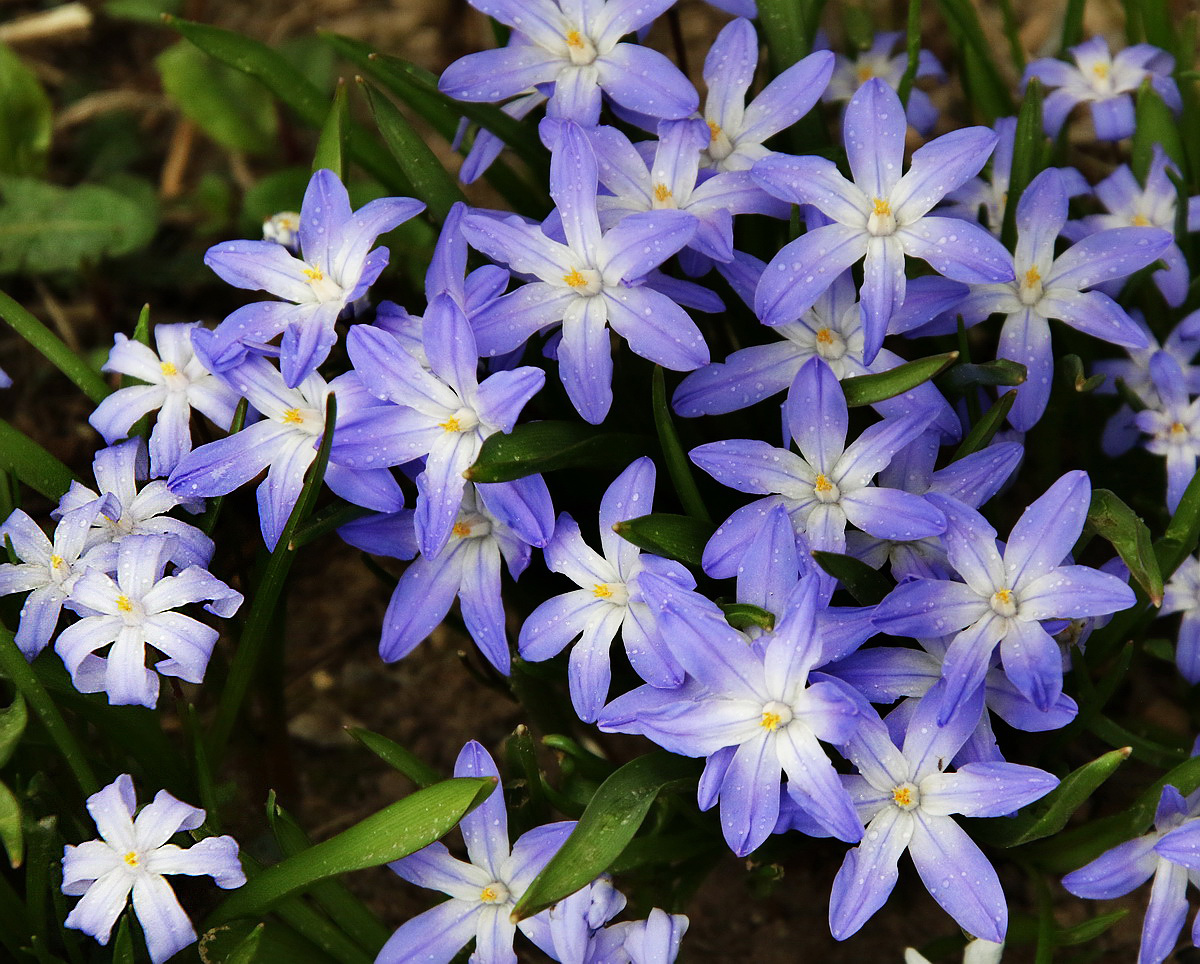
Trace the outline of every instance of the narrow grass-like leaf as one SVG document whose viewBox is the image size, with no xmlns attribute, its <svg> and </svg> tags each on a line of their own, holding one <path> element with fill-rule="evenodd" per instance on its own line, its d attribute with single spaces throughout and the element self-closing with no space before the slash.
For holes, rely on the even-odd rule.
<svg viewBox="0 0 1200 964">
<path fill-rule="evenodd" d="M 1101 915 L 1071 927 L 1057 930 L 1054 938 L 1057 947 L 1073 946 L 1086 943 L 1100 936 L 1128 914 L 1130 909 L 1126 908 Z"/>
<path fill-rule="evenodd" d="M 1037 77 L 1029 79 L 1018 114 L 1014 142 L 1009 187 L 1005 203 L 1001 234 L 1001 241 L 1010 251 L 1015 249 L 1017 232 L 1016 213 L 1020 198 L 1029 183 L 1043 167 L 1044 147 L 1046 140 L 1043 127 L 1043 111 L 1044 88 Z"/>
<path fill-rule="evenodd" d="M 165 22 L 206 53 L 256 79 L 293 111 L 310 128 L 321 129 L 328 111 L 328 98 L 280 53 L 255 40 L 221 28 L 164 15 Z M 412 185 L 385 148 L 361 126 L 352 123 L 347 130 L 347 148 L 349 155 L 373 177 L 397 194 L 411 195 Z"/>
<path fill-rule="evenodd" d="M 965 363 L 956 365 L 939 380 L 938 386 L 942 391 L 957 394 L 965 394 L 980 386 L 1013 386 L 1023 384 L 1027 377 L 1027 369 L 1025 365 L 1007 359 L 999 358 L 985 363 Z"/>
<path fill-rule="evenodd" d="M 23 338 L 82 390 L 93 402 L 98 403 L 110 394 L 110 389 L 99 371 L 77 355 L 54 333 L 7 294 L 0 292 L 0 316 Z"/>
<path fill-rule="evenodd" d="M 992 845 L 1006 848 L 1019 846 L 1058 833 L 1071 817 L 1131 754 L 1131 749 L 1126 747 L 1106 753 L 1075 770 L 1064 778 L 1054 790 L 1013 817 L 1007 817 L 975 822 L 973 826 L 981 831 L 980 838 Z"/>
<path fill-rule="evenodd" d="M 311 896 L 328 914 L 331 920 L 366 951 L 376 955 L 391 935 L 391 931 L 354 896 L 340 879 L 332 877 L 311 885 Z M 278 805 L 273 791 L 268 795 L 267 816 L 270 827 L 283 856 L 290 857 L 310 849 L 313 845 L 306 833 L 288 812 Z"/>
<path fill-rule="evenodd" d="M 71 732 L 57 707 L 15 644 L 12 633 L 0 625 L 0 674 L 11 682 L 23 698 L 29 709 L 44 727 L 71 770 L 84 796 L 97 792 L 99 785 L 86 754 Z"/>
<path fill-rule="evenodd" d="M 413 196 L 425 202 L 437 224 L 443 222 L 453 204 L 465 200 L 455 181 L 396 106 L 384 95 L 361 78 L 356 78 L 366 95 L 382 138 L 412 185 Z"/>
<path fill-rule="evenodd" d="M 28 718 L 25 701 L 18 691 L 14 696 L 12 703 L 0 713 L 0 769 L 4 766 L 11 757 L 25 731 Z"/>
<path fill-rule="evenodd" d="M 349 503 L 337 501 L 327 506 L 310 518 L 305 524 L 298 528 L 292 540 L 293 545 L 299 548 L 329 533 L 350 522 L 369 514 L 370 510 Z"/>
<path fill-rule="evenodd" d="M 122 914 L 113 947 L 113 964 L 135 964 L 134 946 L 129 924 L 129 914 L 127 912 Z"/>
<path fill-rule="evenodd" d="M 313 173 L 325 168 L 333 171 L 341 181 L 346 182 L 347 166 L 346 161 L 348 129 L 349 125 L 347 88 L 344 79 L 339 78 L 332 105 L 321 131 L 313 161 Z"/>
<path fill-rule="evenodd" d="M 906 29 L 906 65 L 897 88 L 897 92 L 901 103 L 907 107 L 908 102 L 918 69 L 921 44 L 921 0 L 909 0 Z"/>
<path fill-rule="evenodd" d="M 1179 566 L 1195 549 L 1200 539 L 1200 472 L 1190 480 L 1163 536 L 1155 543 L 1154 548 L 1162 576 L 1169 579 Z"/>
<path fill-rule="evenodd" d="M 1061 359 L 1059 364 L 1061 376 L 1065 384 L 1071 387 L 1074 391 L 1082 393 L 1090 393 L 1103 384 L 1105 377 L 1104 373 L 1096 373 L 1090 376 L 1086 375 L 1082 359 L 1077 354 L 1068 354 Z"/>
<path fill-rule="evenodd" d="M 636 834 L 654 801 L 662 791 L 694 785 L 698 774 L 696 762 L 660 750 L 638 758 L 618 769 L 599 787 L 570 836 L 529 886 L 513 910 L 511 919 L 518 921 L 529 918 L 589 883 L 613 864 Z"/>
<path fill-rule="evenodd" d="M 145 303 L 140 311 L 135 327 L 132 338 L 136 341 L 144 345 L 149 346 L 151 337 L 150 314 L 150 303 Z"/>
<path fill-rule="evenodd" d="M 0 470 L 12 473 L 19 480 L 48 499 L 56 502 L 69 488 L 72 481 L 75 477 L 68 467 L 38 444 L 4 420 L 0 419 Z"/>
<path fill-rule="evenodd" d="M 999 4 L 1005 35 L 1009 45 L 1011 59 L 1018 74 L 1023 74 L 1026 64 L 1026 57 L 1019 33 L 1019 22 L 1011 0 L 999 0 Z"/>
<path fill-rule="evenodd" d="M 837 579 L 860 604 L 865 606 L 876 605 L 891 591 L 892 585 L 883 574 L 873 569 L 864 562 L 849 555 L 813 549 L 812 556 L 825 572 Z"/>
<path fill-rule="evenodd" d="M 704 548 L 716 528 L 710 523 L 705 523 L 691 516 L 666 513 L 653 513 L 616 523 L 613 528 L 624 539 L 643 549 L 664 557 L 674 559 L 695 567 L 700 566 Z"/>
<path fill-rule="evenodd" d="M 775 614 L 765 609 L 749 603 L 724 603 L 719 605 L 728 623 L 735 628 L 742 629 L 755 626 L 769 632 L 775 628 Z"/>
<path fill-rule="evenodd" d="M 972 428 L 954 454 L 953 461 L 956 461 L 988 446 L 1003 423 L 1015 400 L 1016 392 L 1011 391 L 1004 394 Z"/>
<path fill-rule="evenodd" d="M 421 788 L 430 786 L 444 779 L 439 773 L 394 741 L 361 727 L 348 727 L 347 732 L 386 763 L 406 776 Z"/>
<path fill-rule="evenodd" d="M 1132 141 L 1130 165 L 1135 175 L 1144 183 L 1152 161 L 1155 145 L 1159 145 L 1180 170 L 1187 173 L 1188 168 L 1180 131 L 1179 121 L 1146 79 L 1141 85 L 1136 96 L 1136 125 Z"/>
<path fill-rule="evenodd" d="M 337 407 L 335 394 L 331 393 L 327 396 L 324 429 L 317 456 L 309 470 L 298 500 L 264 569 L 262 579 L 253 594 L 253 601 L 224 685 L 209 737 L 209 757 L 214 767 L 218 767 L 248 691 L 267 646 L 271 627 L 295 554 L 295 547 L 292 540 L 297 528 L 308 516 L 320 490 L 332 445 Z"/>
<path fill-rule="evenodd" d="M 235 918 L 258 916 L 289 895 L 335 875 L 381 865 L 414 853 L 443 836 L 496 788 L 496 778 L 456 778 L 422 789 L 370 816 L 338 834 L 264 870 L 228 897 L 214 912 L 207 923 L 209 927 Z"/>
<path fill-rule="evenodd" d="M 701 522 L 708 523 L 712 521 L 698 489 L 690 462 L 681 444 L 673 420 L 667 399 L 663 369 L 656 364 L 652 381 L 652 405 L 658 438 L 671 479 L 682 506 L 687 514 Z"/>
<path fill-rule="evenodd" d="M 938 5 L 955 41 L 963 71 L 963 81 L 968 100 L 990 125 L 999 117 L 1011 115 L 1014 111 L 1008 87 L 996 65 L 992 53 L 992 43 L 984 32 L 972 0 L 938 0 Z"/>
<path fill-rule="evenodd" d="M 602 782 L 616 769 L 610 761 L 586 749 L 570 737 L 557 733 L 551 733 L 542 738 L 543 745 L 569 758 L 572 765 L 577 767 L 579 772 L 589 779 Z"/>
<path fill-rule="evenodd" d="M 51 102 L 34 71 L 6 46 L 0 42 L 0 174 L 41 176 L 44 172 L 46 157 L 50 147 L 53 121 Z"/>
<path fill-rule="evenodd" d="M 573 422 L 547 420 L 517 425 L 510 434 L 497 433 L 486 439 L 474 464 L 465 471 L 466 478 L 475 482 L 499 482 L 510 481 L 530 475 L 568 467 L 594 467 L 625 466 L 634 457 L 648 452 L 653 445 L 649 437 L 622 433 L 602 433 L 593 427 Z"/>
<path fill-rule="evenodd" d="M 1084 32 L 1083 16 L 1087 0 L 1068 0 L 1065 15 L 1063 21 L 1060 48 L 1060 57 L 1066 57 L 1068 49 L 1082 43 Z"/>
<path fill-rule="evenodd" d="M 1161 605 L 1163 594 L 1163 580 L 1147 526 L 1117 494 L 1105 489 L 1094 489 L 1086 523 L 1086 527 L 1111 543 L 1130 570 L 1131 574 L 1155 606 Z"/>
<path fill-rule="evenodd" d="M 22 824 L 22 812 L 19 802 L 7 785 L 0 781 L 0 843 L 6 852 L 11 867 L 15 869 L 23 862 L 24 842 Z"/>
<path fill-rule="evenodd" d="M 930 380 L 955 364 L 959 356 L 957 350 L 907 362 L 887 371 L 843 379 L 841 384 L 848 406 L 855 407 L 873 404 L 904 393 Z"/>
</svg>

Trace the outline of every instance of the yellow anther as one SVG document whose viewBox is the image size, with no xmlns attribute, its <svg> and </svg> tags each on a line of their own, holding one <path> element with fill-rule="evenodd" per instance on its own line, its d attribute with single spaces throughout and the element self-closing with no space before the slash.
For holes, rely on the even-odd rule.
<svg viewBox="0 0 1200 964">
<path fill-rule="evenodd" d="M 654 187 L 654 196 L 655 200 L 661 203 L 666 201 L 672 198 L 672 192 L 665 184 L 657 183 Z"/>
<path fill-rule="evenodd" d="M 1012 602 L 1012 590 L 1005 588 L 999 590 L 994 594 L 994 598 L 1001 603 L 1007 604 Z"/>
<path fill-rule="evenodd" d="M 707 122 L 710 132 L 710 140 L 714 141 L 719 137 L 722 132 L 722 128 L 716 123 L 712 121 Z"/>
<path fill-rule="evenodd" d="M 452 416 L 438 425 L 442 428 L 447 432 L 461 432 L 460 423 L 457 417 Z"/>
<path fill-rule="evenodd" d="M 124 863 L 131 868 L 136 868 L 139 864 L 139 859 L 137 853 L 133 851 L 129 851 L 123 857 Z"/>
<path fill-rule="evenodd" d="M 452 529 L 452 533 L 455 537 L 462 538 L 468 537 L 471 533 L 470 525 L 460 522 L 456 522 Z"/>
<path fill-rule="evenodd" d="M 312 266 L 302 269 L 310 284 L 324 280 L 324 274 L 320 267 L 316 266 Z"/>
<path fill-rule="evenodd" d="M 1132 225 L 1137 226 L 1150 226 L 1152 222 L 1143 214 L 1139 213 L 1134 215 L 1131 221 Z"/>
<path fill-rule="evenodd" d="M 1170 428 L 1170 434 L 1178 436 L 1187 434 L 1187 429 L 1185 425 L 1179 421 L 1175 421 Z"/>
<path fill-rule="evenodd" d="M 878 216 L 887 216 L 892 214 L 890 203 L 886 200 L 877 197 L 873 199 L 873 213 Z"/>
<path fill-rule="evenodd" d="M 64 566 L 64 558 L 57 554 L 53 554 L 50 558 L 51 567 L 55 569 Z"/>
<path fill-rule="evenodd" d="M 1023 287 L 1031 288 L 1041 281 L 1041 277 L 1040 272 L 1036 266 L 1031 266 L 1024 275 Z"/>
<path fill-rule="evenodd" d="M 833 485 L 824 474 L 818 474 L 814 483 L 814 490 L 818 493 L 827 493 L 832 491 Z"/>
<path fill-rule="evenodd" d="M 573 268 L 570 273 L 563 276 L 563 281 L 568 285 L 575 288 L 581 288 L 587 286 L 588 282 L 586 278 L 581 273 L 578 268 Z"/>
<path fill-rule="evenodd" d="M 594 597 L 607 599 L 613 597 L 613 592 L 608 584 L 594 584 L 593 593 Z"/>
<path fill-rule="evenodd" d="M 912 788 L 906 784 L 895 788 L 892 792 L 894 802 L 897 806 L 904 807 L 911 807 L 913 802 L 912 795 Z"/>
<path fill-rule="evenodd" d="M 829 328 L 823 327 L 816 332 L 816 341 L 825 345 L 829 345 L 833 343 L 833 335 Z"/>
<path fill-rule="evenodd" d="M 1093 64 L 1092 71 L 1097 78 L 1102 80 L 1107 78 L 1111 69 L 1108 64 L 1103 62 Z"/>
<path fill-rule="evenodd" d="M 127 595 L 123 594 L 118 596 L 116 603 L 118 611 L 125 613 L 129 613 L 133 611 L 133 604 Z"/>
<path fill-rule="evenodd" d="M 289 408 L 283 414 L 282 422 L 286 424 L 301 424 L 304 420 L 298 408 Z"/>
<path fill-rule="evenodd" d="M 582 48 L 584 45 L 584 41 L 581 34 L 578 30 L 572 29 L 566 33 L 566 41 L 568 45 L 573 48 Z"/>
<path fill-rule="evenodd" d="M 772 732 L 777 730 L 782 720 L 782 716 L 778 713 L 764 710 L 760 722 L 760 727 Z"/>
<path fill-rule="evenodd" d="M 165 361 L 160 363 L 160 369 L 163 376 L 168 377 L 173 376 L 178 374 L 178 368 L 171 362 Z"/>
<path fill-rule="evenodd" d="M 859 85 L 864 84 L 875 76 L 872 68 L 866 64 L 862 66 L 858 67 L 856 75 Z"/>
</svg>

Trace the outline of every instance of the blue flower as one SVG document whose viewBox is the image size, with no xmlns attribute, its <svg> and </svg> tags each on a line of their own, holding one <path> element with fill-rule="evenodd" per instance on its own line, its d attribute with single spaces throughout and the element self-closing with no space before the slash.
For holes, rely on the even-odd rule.
<svg viewBox="0 0 1200 964">
<path fill-rule="evenodd" d="M 661 210 L 631 214 L 602 235 L 597 212 L 597 160 L 586 134 L 576 123 L 562 123 L 557 148 L 552 157 L 550 193 L 557 206 L 567 243 L 560 243 L 515 216 L 502 220 L 478 213 L 464 218 L 464 231 L 469 244 L 518 273 L 535 275 L 538 279 L 491 303 L 473 324 L 479 348 L 485 356 L 512 351 L 538 331 L 562 322 L 562 338 L 557 350 L 560 376 L 572 402 L 587 422 L 598 423 L 606 416 L 612 401 L 612 362 L 608 331 L 610 324 L 635 353 L 672 370 L 689 371 L 709 362 L 708 349 L 698 328 L 682 308 L 649 286 L 634 284 L 690 241 L 696 229 L 696 218 L 679 211 Z"/>
<path fill-rule="evenodd" d="M 873 78 L 879 78 L 894 90 L 898 89 L 907 67 L 907 50 L 892 54 L 897 45 L 906 35 L 898 30 L 876 33 L 869 48 L 859 51 L 853 58 L 838 54 L 829 86 L 822 99 L 832 103 L 847 103 L 859 88 Z M 906 113 L 908 121 L 917 132 L 926 136 L 933 130 L 938 118 L 938 111 L 925 91 L 915 87 L 910 90 Z M 921 49 L 919 53 L 916 78 L 931 78 L 944 83 L 947 75 L 940 63 L 929 50 Z"/>
<path fill-rule="evenodd" d="M 534 878 L 557 852 L 576 825 L 573 820 L 541 825 L 521 836 L 510 848 L 507 815 L 502 791 L 499 787 L 482 803 L 459 822 L 470 862 L 452 857 L 446 846 L 438 841 L 388 866 L 409 883 L 446 893 L 450 898 L 403 924 L 386 943 L 376 959 L 376 964 L 448 964 L 469 941 L 476 940 L 473 958 L 483 964 L 516 964 L 517 957 L 512 945 L 518 927 L 549 954 L 553 948 L 547 911 L 514 925 L 509 918 L 512 910 Z M 454 777 L 499 777 L 495 762 L 480 744 L 471 740 L 461 750 L 454 768 Z"/>
<path fill-rule="evenodd" d="M 1139 964 L 1161 964 L 1173 952 L 1188 911 L 1186 892 L 1188 880 L 1200 867 L 1197 858 L 1200 824 L 1195 818 L 1200 814 L 1200 790 L 1185 797 L 1173 786 L 1165 785 L 1156 811 L 1154 831 L 1114 847 L 1083 867 L 1066 875 L 1062 882 L 1065 889 L 1075 896 L 1092 899 L 1111 899 L 1125 895 L 1153 876 L 1154 880 L 1144 921 L 1138 959 Z M 1200 925 L 1199 921 L 1193 928 L 1191 938 L 1193 945 L 1200 946 Z"/>
<path fill-rule="evenodd" d="M 197 940 L 195 931 L 163 875 L 210 876 L 221 889 L 239 888 L 246 879 L 240 863 L 237 842 L 230 836 L 206 837 L 187 849 L 167 842 L 175 833 L 198 829 L 205 819 L 205 811 L 181 802 L 163 789 L 134 817 L 137 802 L 131 776 L 125 774 L 87 799 L 87 806 L 102 838 L 64 847 L 62 893 L 82 897 L 64 921 L 66 927 L 81 930 L 107 946 L 112 928 L 132 893 L 134 908 L 153 964 L 161 964 Z"/>
<path fill-rule="evenodd" d="M 1159 400 L 1158 404 L 1137 413 L 1133 418 L 1137 429 L 1149 436 L 1144 445 L 1153 454 L 1166 456 L 1167 481 L 1166 504 L 1169 512 L 1174 513 L 1195 473 L 1197 458 L 1200 454 L 1200 398 L 1190 399 L 1188 380 L 1175 356 L 1160 350 L 1150 359 L 1149 370 L 1151 381 Z"/>
<path fill-rule="evenodd" d="M 976 511 L 955 500 L 934 494 L 926 497 L 943 511 L 948 522 L 944 537 L 948 560 L 965 582 L 920 578 L 901 583 L 878 607 L 873 621 L 881 631 L 895 635 L 933 637 L 958 632 L 945 654 L 943 670 L 947 683 L 938 722 L 945 723 L 958 705 L 982 684 L 998 644 L 1005 674 L 1043 712 L 1056 703 L 1062 691 L 1062 652 L 1041 623 L 1046 620 L 1106 614 L 1126 609 L 1136 601 L 1132 590 L 1116 576 L 1083 566 L 1062 564 L 1081 533 L 1090 501 L 1091 487 L 1086 472 L 1067 472 L 1026 510 L 1013 528 L 1003 554 L 997 548 L 995 531 Z"/>
<path fill-rule="evenodd" d="M 1027 64 L 1024 80 L 1036 77 L 1051 90 L 1043 105 L 1043 125 L 1047 136 L 1057 137 L 1070 111 L 1079 103 L 1089 103 L 1097 139 L 1113 141 L 1132 136 L 1136 118 L 1131 94 L 1146 80 L 1177 115 L 1182 109 L 1180 94 L 1172 75 L 1175 63 L 1170 53 L 1148 44 L 1136 44 L 1112 56 L 1105 38 L 1098 35 L 1069 50 L 1075 62 L 1074 66 L 1053 58 L 1039 59 Z"/>
<path fill-rule="evenodd" d="M 331 170 L 319 170 L 311 178 L 301 206 L 299 232 L 302 257 L 294 257 L 285 246 L 272 241 L 228 241 L 209 248 L 204 261 L 226 282 L 241 288 L 264 290 L 285 300 L 250 304 L 233 312 L 217 328 L 212 339 L 204 344 L 204 361 L 213 372 L 223 372 L 238 364 L 249 352 L 279 355 L 286 386 L 295 389 L 325 360 L 337 337 L 334 325 L 342 311 L 356 301 L 378 277 L 389 260 L 387 248 L 372 248 L 376 238 L 424 210 L 424 203 L 406 198 L 381 198 L 352 212 L 345 187 Z M 277 351 L 267 344 L 282 332 L 283 338 Z"/>
<path fill-rule="evenodd" d="M 1200 558 L 1189 556 L 1178 567 L 1166 585 L 1159 616 L 1182 613 L 1176 647 L 1176 664 L 1184 678 L 1193 685 L 1200 682 Z"/>
<path fill-rule="evenodd" d="M 755 299 L 756 314 L 769 326 L 795 321 L 842 272 L 865 257 L 862 296 L 865 335 L 864 362 L 872 361 L 880 348 L 890 320 L 905 299 L 905 255 L 926 260 L 939 273 L 954 280 L 971 283 L 1003 282 L 1012 278 L 1008 255 L 999 242 L 978 225 L 928 214 L 945 195 L 980 170 L 998 141 L 994 132 L 982 127 L 964 128 L 933 140 L 915 152 L 909 172 L 901 177 L 906 123 L 897 93 L 876 77 L 857 90 L 846 111 L 844 138 L 854 182 L 845 179 L 831 160 L 817 156 L 772 156 L 758 162 L 751 173 L 767 191 L 791 203 L 810 204 L 835 223 L 814 228 L 778 252 L 765 271 Z"/>
<path fill-rule="evenodd" d="M 867 828 L 858 847 L 849 851 L 834 881 L 828 914 L 833 937 L 842 941 L 856 932 L 886 901 L 898 880 L 898 859 L 907 849 L 927 890 L 965 931 L 990 941 L 1003 942 L 1007 925 L 1006 901 L 994 868 L 951 815 L 982 817 L 1007 815 L 1045 795 L 1059 783 L 1058 778 L 1040 769 L 1003 762 L 965 764 L 952 773 L 944 770 L 976 727 L 982 708 L 982 691 L 956 704 L 954 713 L 942 722 L 935 721 L 944 684 L 940 683 L 921 702 L 902 733 L 894 736 L 882 721 L 866 717 L 845 751 L 861 775 L 842 777 Z"/>
<path fill-rule="evenodd" d="M 118 332 L 103 370 L 119 372 L 146 383 L 118 390 L 104 399 L 89 417 L 89 423 L 111 444 L 127 437 L 134 422 L 153 411 L 159 412 L 149 439 L 150 469 L 153 477 L 166 477 L 191 449 L 190 415 L 193 407 L 199 410 L 225 431 L 229 430 L 238 400 L 237 394 L 208 370 L 193 352 L 191 335 L 198 323 L 159 324 L 153 329 L 158 352 Z"/>
<path fill-rule="evenodd" d="M 649 23 L 673 4 L 675 0 L 603 0 L 593 5 L 561 4 L 555 0 L 475 0 L 475 6 L 513 30 L 508 46 L 467 55 L 451 64 L 440 77 L 439 90 L 460 100 L 492 102 L 520 95 L 539 85 L 553 85 L 547 112 L 592 127 L 599 119 L 602 91 L 621 107 L 658 118 L 671 119 L 689 116 L 698 108 L 698 95 L 686 78 L 662 53 L 620 39 Z"/>
</svg>

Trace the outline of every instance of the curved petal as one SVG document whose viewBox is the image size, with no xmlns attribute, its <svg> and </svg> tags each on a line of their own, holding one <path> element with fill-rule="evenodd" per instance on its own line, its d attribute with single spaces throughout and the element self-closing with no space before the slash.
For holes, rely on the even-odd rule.
<svg viewBox="0 0 1200 964">
<path fill-rule="evenodd" d="M 898 859 L 908 846 L 914 832 L 915 821 L 911 814 L 889 805 L 870 822 L 861 843 L 847 854 L 833 882 L 829 910 L 829 923 L 833 937 L 840 941 L 856 933 L 871 916 L 881 908 L 894 888 L 898 878 Z"/>
<path fill-rule="evenodd" d="M 844 143 L 855 184 L 863 190 L 869 198 L 888 200 L 901 175 L 907 121 L 903 107 L 895 91 L 879 78 L 873 77 L 857 90 L 848 104 L 843 121 Z"/>
<path fill-rule="evenodd" d="M 1004 940 L 1007 924 L 1007 907 L 1003 891 L 994 869 L 980 850 L 961 828 L 949 817 L 936 817 L 917 810 L 909 852 L 926 888 L 938 903 L 970 934 L 998 943 Z"/>
<path fill-rule="evenodd" d="M 662 54 L 650 48 L 628 43 L 619 43 L 595 62 L 601 88 L 615 102 L 622 107 L 652 117 L 667 119 L 677 119 L 687 117 L 698 110 L 699 97 L 694 87 L 672 62 Z"/>
<path fill-rule="evenodd" d="M 780 325 L 796 321 L 839 276 L 866 254 L 869 235 L 864 229 L 835 223 L 821 226 L 806 233 L 780 250 L 764 270 L 755 295 L 754 309 L 757 316 L 767 325 Z"/>
</svg>

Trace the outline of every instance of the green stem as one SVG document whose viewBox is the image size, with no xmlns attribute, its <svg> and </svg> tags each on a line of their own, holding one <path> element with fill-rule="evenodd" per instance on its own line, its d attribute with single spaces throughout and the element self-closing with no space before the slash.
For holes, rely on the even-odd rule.
<svg viewBox="0 0 1200 964">
<path fill-rule="evenodd" d="M 82 748 L 75 739 L 58 709 L 16 645 L 12 634 L 5 627 L 0 627 L 0 673 L 9 678 L 46 729 L 52 741 L 64 757 L 84 795 L 91 795 L 101 788 Z"/>
<path fill-rule="evenodd" d="M 40 321 L 4 292 L 0 291 L 0 316 L 19 334 L 83 391 L 94 402 L 98 403 L 110 394 L 109 387 L 99 372 L 75 353 L 56 335 Z"/>
</svg>

